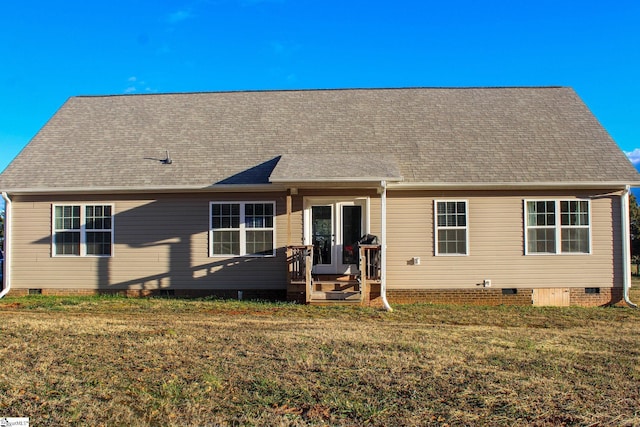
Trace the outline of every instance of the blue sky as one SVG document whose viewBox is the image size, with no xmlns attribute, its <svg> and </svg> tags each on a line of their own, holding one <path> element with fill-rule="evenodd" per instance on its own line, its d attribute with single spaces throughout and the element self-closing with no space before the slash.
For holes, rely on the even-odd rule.
<svg viewBox="0 0 640 427">
<path fill-rule="evenodd" d="M 62 1 L 6 0 L 0 4 L 0 170 L 4 169 L 70 95 L 315 88 L 441 86 L 570 86 L 574 88 L 625 152 L 635 152 L 634 159 L 640 160 L 640 1 L 529 1 L 347 1 L 265 0 L 123 1 Z"/>
</svg>

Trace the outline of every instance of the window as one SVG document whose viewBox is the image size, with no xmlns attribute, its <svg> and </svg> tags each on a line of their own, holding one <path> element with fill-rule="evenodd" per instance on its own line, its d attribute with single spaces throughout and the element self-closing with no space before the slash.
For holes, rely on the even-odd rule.
<svg viewBox="0 0 640 427">
<path fill-rule="evenodd" d="M 211 202 L 211 213 L 210 252 L 211 256 L 233 255 L 240 256 L 248 255 L 255 256 L 274 256 L 274 236 L 275 232 L 274 223 L 275 202 Z"/>
<path fill-rule="evenodd" d="M 112 256 L 113 232 L 112 205 L 53 205 L 53 238 L 52 251 L 54 256 Z"/>
<path fill-rule="evenodd" d="M 436 238 L 435 249 L 436 255 L 464 255 L 468 254 L 467 201 L 435 201 L 435 211 L 436 215 L 435 222 L 435 240 Z"/>
<path fill-rule="evenodd" d="M 531 200 L 525 201 L 526 243 L 526 254 L 556 254 L 567 253 L 590 254 L 590 204 L 588 200 Z"/>
</svg>

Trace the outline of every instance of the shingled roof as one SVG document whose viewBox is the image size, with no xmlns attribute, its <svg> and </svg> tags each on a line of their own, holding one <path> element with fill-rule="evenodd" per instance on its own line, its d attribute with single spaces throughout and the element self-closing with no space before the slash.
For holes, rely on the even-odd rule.
<svg viewBox="0 0 640 427">
<path fill-rule="evenodd" d="M 445 185 L 556 184 L 639 184 L 640 178 L 624 154 L 571 88 L 427 88 L 232 92 L 71 97 L 0 176 L 0 191 L 26 191 L 200 189 L 231 185 L 275 185 L 279 183 L 389 180 L 405 184 Z M 167 151 L 172 161 L 165 163 Z"/>
</svg>

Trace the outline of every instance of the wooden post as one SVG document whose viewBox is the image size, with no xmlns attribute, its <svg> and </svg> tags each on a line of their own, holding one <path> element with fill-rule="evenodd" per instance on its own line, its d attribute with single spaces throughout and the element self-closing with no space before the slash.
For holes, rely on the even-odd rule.
<svg viewBox="0 0 640 427">
<path fill-rule="evenodd" d="M 286 204 L 287 226 L 287 245 L 290 246 L 292 245 L 292 225 L 291 221 L 292 207 L 292 200 L 291 189 L 287 189 Z"/>
<path fill-rule="evenodd" d="M 306 301 L 308 304 L 311 300 L 312 294 L 312 269 L 313 255 L 312 250 L 313 252 L 313 246 L 308 246 L 305 252 L 305 273 L 306 295 Z"/>
<path fill-rule="evenodd" d="M 367 278 L 368 272 L 367 270 L 368 262 L 367 258 L 368 252 L 363 246 L 359 246 L 359 257 L 360 263 L 359 267 L 360 271 L 360 301 L 368 304 L 369 298 L 369 284 Z"/>
</svg>

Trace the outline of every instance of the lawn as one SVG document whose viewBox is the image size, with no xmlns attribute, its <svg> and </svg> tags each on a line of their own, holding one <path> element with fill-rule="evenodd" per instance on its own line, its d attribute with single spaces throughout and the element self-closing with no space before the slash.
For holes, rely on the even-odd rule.
<svg viewBox="0 0 640 427">
<path fill-rule="evenodd" d="M 421 305 L 397 305 L 393 314 L 367 308 L 310 307 L 286 304 L 205 300 L 159 299 L 26 297 L 0 299 L 0 361 L 0 416 L 30 417 L 32 425 L 411 425 L 640 425 L 640 311 L 624 308 L 592 308 L 476 307 Z"/>
</svg>

